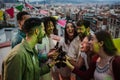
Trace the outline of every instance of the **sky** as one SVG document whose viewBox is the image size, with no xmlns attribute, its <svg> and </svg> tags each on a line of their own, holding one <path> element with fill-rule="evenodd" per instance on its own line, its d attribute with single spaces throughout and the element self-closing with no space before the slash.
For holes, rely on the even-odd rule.
<svg viewBox="0 0 120 80">
<path fill-rule="evenodd" d="M 45 1 L 43 0 L 25 0 L 27 1 L 31 1 L 29 2 L 34 1 Z M 115 1 L 113 0 L 95 0 L 98 1 Z M 120 1 L 120 0 L 116 0 L 116 1 Z M 19 0 L 21 1 L 23 0 Z M 90 0 L 90 1 L 91 1 L 92 0 Z"/>
</svg>

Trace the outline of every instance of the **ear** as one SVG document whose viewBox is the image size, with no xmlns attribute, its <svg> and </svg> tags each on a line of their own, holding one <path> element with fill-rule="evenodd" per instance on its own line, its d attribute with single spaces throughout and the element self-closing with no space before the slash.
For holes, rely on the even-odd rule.
<svg viewBox="0 0 120 80">
<path fill-rule="evenodd" d="M 90 30 L 89 26 L 87 29 L 88 33 Z"/>
<path fill-rule="evenodd" d="M 98 45 L 103 46 L 104 42 L 102 41 L 98 43 L 100 44 Z"/>
<path fill-rule="evenodd" d="M 39 34 L 39 30 L 36 28 L 34 32 L 37 36 Z"/>
<path fill-rule="evenodd" d="M 22 22 L 18 21 L 18 24 L 21 25 L 21 23 Z"/>
</svg>

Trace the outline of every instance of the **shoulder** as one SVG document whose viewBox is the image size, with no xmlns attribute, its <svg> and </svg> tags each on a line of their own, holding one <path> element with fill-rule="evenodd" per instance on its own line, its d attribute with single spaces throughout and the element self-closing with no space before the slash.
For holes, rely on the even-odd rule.
<svg viewBox="0 0 120 80">
<path fill-rule="evenodd" d="M 23 51 L 24 51 L 22 43 L 21 43 L 17 45 L 11 50 L 11 54 L 18 55 L 22 55 Z"/>
<path fill-rule="evenodd" d="M 120 64 L 120 56 L 115 56 L 113 60 L 113 64 Z"/>
<path fill-rule="evenodd" d="M 80 45 L 80 41 L 81 43 L 79 36 L 76 36 L 71 43 L 71 45 L 75 47 L 79 47 Z"/>
<path fill-rule="evenodd" d="M 114 78 L 116 80 L 120 80 L 120 75 L 119 77 L 120 71 L 120 56 L 116 56 L 113 58 L 112 67 Z"/>
<path fill-rule="evenodd" d="M 81 41 L 80 37 L 79 36 L 79 35 L 75 37 L 73 41 Z"/>
<path fill-rule="evenodd" d="M 92 62 L 95 62 L 96 63 L 99 58 L 99 56 L 98 55 L 94 55 L 92 58 Z"/>
<path fill-rule="evenodd" d="M 19 47 L 19 45 L 15 46 L 10 52 L 11 53 L 8 53 L 8 56 L 3 60 L 7 62 L 14 61 L 18 61 L 18 60 L 23 58 L 24 57 L 23 53 L 22 48 Z"/>
<path fill-rule="evenodd" d="M 17 41 L 21 41 L 23 37 L 18 33 L 12 38 L 13 43 L 14 42 Z"/>
<path fill-rule="evenodd" d="M 113 59 L 112 63 L 112 67 L 113 71 L 120 70 L 120 56 L 115 56 Z"/>
</svg>

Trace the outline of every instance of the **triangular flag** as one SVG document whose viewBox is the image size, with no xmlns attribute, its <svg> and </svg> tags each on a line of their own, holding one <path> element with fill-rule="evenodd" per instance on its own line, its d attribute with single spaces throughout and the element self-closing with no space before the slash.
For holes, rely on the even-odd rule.
<svg viewBox="0 0 120 80">
<path fill-rule="evenodd" d="M 65 27 L 66 21 L 67 20 L 58 20 L 58 22 L 57 22 L 60 26 Z"/>
<path fill-rule="evenodd" d="M 47 15 L 48 13 L 48 11 L 44 10 L 40 10 L 40 14 Z"/>
<path fill-rule="evenodd" d="M 15 8 L 20 11 L 22 11 L 24 7 L 23 5 L 18 5 L 20 6 L 16 6 Z"/>
<path fill-rule="evenodd" d="M 33 9 L 33 6 L 29 5 L 31 4 L 25 3 L 25 6 L 31 9 Z"/>
<path fill-rule="evenodd" d="M 14 8 L 12 7 L 9 9 L 5 10 L 10 16 L 12 19 L 14 16 Z"/>
<path fill-rule="evenodd" d="M 3 20 L 3 12 L 4 11 L 0 10 L 0 20 Z"/>
<path fill-rule="evenodd" d="M 57 21 L 59 18 L 59 16 L 53 16 Z"/>
</svg>

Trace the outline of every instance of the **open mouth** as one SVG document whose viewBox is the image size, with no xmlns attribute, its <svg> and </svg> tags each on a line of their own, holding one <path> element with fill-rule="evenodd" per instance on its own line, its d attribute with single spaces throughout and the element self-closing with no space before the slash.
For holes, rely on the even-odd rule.
<svg viewBox="0 0 120 80">
<path fill-rule="evenodd" d="M 70 30 L 67 32 L 72 33 L 73 33 L 73 30 Z"/>
</svg>

